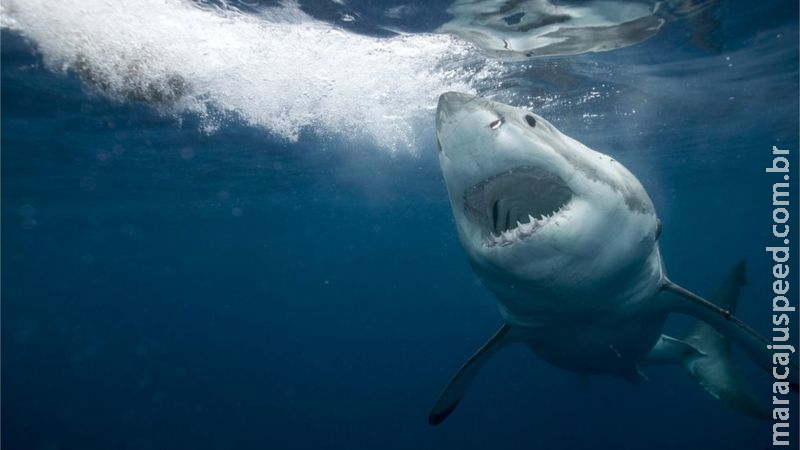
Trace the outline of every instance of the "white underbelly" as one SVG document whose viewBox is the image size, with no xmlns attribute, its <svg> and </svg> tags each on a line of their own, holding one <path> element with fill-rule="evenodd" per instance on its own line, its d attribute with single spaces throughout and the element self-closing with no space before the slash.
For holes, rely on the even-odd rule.
<svg viewBox="0 0 800 450">
<path fill-rule="evenodd" d="M 611 315 L 598 317 L 594 320 L 567 320 L 531 327 L 512 324 L 517 335 L 538 355 L 551 364 L 569 370 L 585 373 L 611 373 L 628 372 L 638 364 L 650 351 L 660 337 L 667 314 L 644 309 L 634 314 Z"/>
<path fill-rule="evenodd" d="M 619 279 L 625 282 L 568 285 L 555 289 L 551 287 L 541 288 L 534 284 L 487 284 L 497 298 L 501 314 L 506 322 L 513 327 L 531 349 L 550 363 L 563 368 L 590 373 L 610 373 L 628 370 L 647 355 L 661 334 L 666 314 L 658 304 L 661 279 L 660 256 L 656 253 L 642 268 Z"/>
</svg>

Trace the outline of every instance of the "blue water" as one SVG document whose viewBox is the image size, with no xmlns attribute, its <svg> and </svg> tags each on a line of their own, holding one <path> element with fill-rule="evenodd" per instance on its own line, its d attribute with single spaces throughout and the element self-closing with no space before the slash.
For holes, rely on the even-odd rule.
<svg viewBox="0 0 800 450">
<path fill-rule="evenodd" d="M 267 122 L 226 115 L 209 131 L 206 117 L 102 92 L 73 70 L 62 71 L 45 61 L 38 42 L 21 29 L 2 30 L 2 444 L 9 449 L 351 449 L 496 448 L 523 449 L 761 449 L 771 443 L 771 423 L 749 419 L 707 396 L 679 367 L 647 368 L 648 382 L 637 388 L 623 379 L 594 377 L 587 391 L 574 375 L 545 364 L 522 346 L 507 349 L 492 358 L 454 414 L 438 428 L 426 424 L 427 413 L 450 374 L 500 325 L 495 301 L 474 276 L 458 242 L 436 156 L 432 108 L 416 123 L 411 151 L 304 127 L 297 140 L 288 139 Z M 700 44 L 694 37 L 700 24 L 675 20 L 645 43 L 610 52 L 506 64 L 501 85 L 490 80 L 475 85 L 479 94 L 534 107 L 567 134 L 618 159 L 638 176 L 653 199 L 663 224 L 662 251 L 671 279 L 708 296 L 738 259 L 747 259 L 750 285 L 743 291 L 738 314 L 764 334 L 770 334 L 771 262 L 763 248 L 770 245 L 772 177 L 764 173 L 773 144 L 791 151 L 791 168 L 798 167 L 798 3 L 741 0 L 716 3 L 711 13 L 713 27 Z M 358 20 L 338 23 L 348 32 L 383 39 L 391 28 L 413 33 L 430 31 L 447 19 L 445 2 L 421 4 L 402 20 L 390 20 L 379 13 L 399 2 L 350 2 L 346 6 L 309 1 L 301 5 L 310 16 L 333 23 L 346 11 Z M 736 353 L 758 394 L 768 401 L 772 380 Z M 677 336 L 689 321 L 675 318 L 667 326 Z M 264 7 L 242 4 L 243 15 L 255 18 Z M 798 230 L 795 204 L 789 226 Z M 793 271 L 789 285 L 800 286 Z"/>
</svg>

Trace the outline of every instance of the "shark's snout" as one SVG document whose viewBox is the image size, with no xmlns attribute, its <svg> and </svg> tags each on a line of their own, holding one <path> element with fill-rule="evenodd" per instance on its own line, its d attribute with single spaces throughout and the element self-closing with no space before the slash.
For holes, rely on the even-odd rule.
<svg viewBox="0 0 800 450">
<path fill-rule="evenodd" d="M 442 124 L 448 120 L 456 112 L 462 109 L 467 103 L 476 99 L 477 97 L 467 94 L 455 92 L 448 92 L 440 95 L 438 102 L 436 121 L 437 131 L 441 131 Z"/>
</svg>

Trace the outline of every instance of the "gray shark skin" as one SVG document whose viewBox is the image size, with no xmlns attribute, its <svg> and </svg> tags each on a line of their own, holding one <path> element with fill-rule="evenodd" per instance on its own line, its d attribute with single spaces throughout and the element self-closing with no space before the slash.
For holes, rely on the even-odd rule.
<svg viewBox="0 0 800 450">
<path fill-rule="evenodd" d="M 658 244 L 661 227 L 653 203 L 637 178 L 611 157 L 593 150 L 560 132 L 545 119 L 532 112 L 465 94 L 450 92 L 440 96 L 436 121 L 440 166 L 446 184 L 459 238 L 474 271 L 496 298 L 504 323 L 498 332 L 465 363 L 442 392 L 429 417 L 430 424 L 439 424 L 454 410 L 485 361 L 505 345 L 522 342 L 539 357 L 557 367 L 582 375 L 617 375 L 638 384 L 643 378 L 638 367 L 644 364 L 681 363 L 709 393 L 753 417 L 763 417 L 763 409 L 753 401 L 729 353 L 728 341 L 737 345 L 769 374 L 773 366 L 769 342 L 732 314 L 744 274 L 736 271 L 718 296 L 726 304 L 716 305 L 668 280 Z M 662 335 L 664 324 L 670 313 L 688 314 L 701 322 L 685 342 Z M 793 361 L 790 366 L 791 385 L 796 386 L 799 370 Z"/>
</svg>

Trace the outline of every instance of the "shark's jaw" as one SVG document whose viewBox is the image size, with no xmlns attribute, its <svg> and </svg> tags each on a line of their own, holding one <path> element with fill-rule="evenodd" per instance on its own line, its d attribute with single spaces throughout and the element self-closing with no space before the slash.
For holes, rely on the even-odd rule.
<svg viewBox="0 0 800 450">
<path fill-rule="evenodd" d="M 468 188 L 463 194 L 464 216 L 480 230 L 484 245 L 488 247 L 512 245 L 527 239 L 546 226 L 555 218 L 567 211 L 573 196 L 572 189 L 557 175 L 537 166 L 520 166 L 492 176 Z"/>
<path fill-rule="evenodd" d="M 638 180 L 620 164 L 607 155 L 595 151 L 562 133 L 547 120 L 531 111 L 460 93 L 444 93 L 439 100 L 436 122 L 440 164 L 460 242 L 476 271 L 495 293 L 505 298 L 512 316 L 536 318 L 528 296 L 517 305 L 508 299 L 508 285 L 535 291 L 546 302 L 579 288 L 588 290 L 581 295 L 593 295 L 589 290 L 605 289 L 609 279 L 628 279 L 657 251 L 658 223 L 652 203 Z"/>
</svg>

